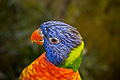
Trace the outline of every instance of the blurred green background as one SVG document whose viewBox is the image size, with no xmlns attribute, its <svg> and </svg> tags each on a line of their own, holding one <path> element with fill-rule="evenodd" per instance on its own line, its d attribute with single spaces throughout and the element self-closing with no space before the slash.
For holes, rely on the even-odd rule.
<svg viewBox="0 0 120 80">
<path fill-rule="evenodd" d="M 36 45 L 32 45 L 30 41 L 30 37 L 32 32 L 37 28 L 41 25 L 40 24 L 46 21 L 51 20 L 59 20 L 69 24 L 77 28 L 83 37 L 86 45 L 86 51 L 87 53 L 83 55 L 83 58 L 82 63 L 79 70 L 82 78 L 84 79 L 82 80 L 119 80 L 120 72 L 120 40 L 120 0 L 0 0 L 0 80 L 16 80 L 19 76 L 24 67 L 28 65 L 34 60 L 42 53 L 44 52 L 44 51 L 43 47 Z"/>
</svg>

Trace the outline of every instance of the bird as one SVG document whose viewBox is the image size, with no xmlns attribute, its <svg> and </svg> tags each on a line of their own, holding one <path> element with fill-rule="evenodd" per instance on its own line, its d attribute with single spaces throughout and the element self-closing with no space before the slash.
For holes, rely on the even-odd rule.
<svg viewBox="0 0 120 80">
<path fill-rule="evenodd" d="M 38 44 L 43 46 L 45 50 L 46 51 L 42 54 L 35 60 L 29 65 L 23 69 L 19 78 L 19 80 L 82 80 L 80 74 L 78 70 L 80 66 L 82 58 L 82 56 L 84 48 L 84 43 L 83 39 L 78 30 L 70 25 L 60 21 L 49 21 L 42 23 L 39 28 L 34 31 L 33 32 L 31 36 L 31 42 L 34 43 Z"/>
</svg>

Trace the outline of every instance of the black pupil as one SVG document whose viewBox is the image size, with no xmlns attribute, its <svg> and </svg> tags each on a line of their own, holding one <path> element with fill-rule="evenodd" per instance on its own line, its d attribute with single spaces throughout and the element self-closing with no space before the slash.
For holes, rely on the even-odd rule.
<svg viewBox="0 0 120 80">
<path fill-rule="evenodd" d="M 53 42 L 57 42 L 57 40 L 55 39 L 50 40 Z"/>
</svg>

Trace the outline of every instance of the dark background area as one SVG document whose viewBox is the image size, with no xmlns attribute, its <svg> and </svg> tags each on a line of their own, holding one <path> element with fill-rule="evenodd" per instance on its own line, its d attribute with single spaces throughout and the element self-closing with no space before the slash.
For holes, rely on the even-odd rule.
<svg viewBox="0 0 120 80">
<path fill-rule="evenodd" d="M 59 20 L 69 24 L 77 28 L 83 37 L 85 42 L 86 48 L 85 50 L 87 53 L 83 55 L 83 58 L 82 63 L 79 70 L 82 78 L 84 80 L 119 80 L 120 72 L 120 18 L 120 0 L 0 0 L 0 80 L 17 80 L 22 70 L 40 55 L 40 54 L 44 52 L 44 51 L 43 47 L 36 45 L 32 45 L 30 41 L 30 37 L 33 31 L 40 26 L 40 24 L 46 21 L 51 20 Z"/>
</svg>

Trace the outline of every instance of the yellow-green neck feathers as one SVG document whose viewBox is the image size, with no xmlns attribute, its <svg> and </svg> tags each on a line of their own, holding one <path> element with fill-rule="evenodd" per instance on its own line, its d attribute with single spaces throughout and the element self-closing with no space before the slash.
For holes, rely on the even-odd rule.
<svg viewBox="0 0 120 80">
<path fill-rule="evenodd" d="M 84 42 L 82 41 L 80 46 L 78 46 L 75 48 L 73 48 L 68 56 L 68 57 L 65 61 L 64 65 L 60 66 L 61 67 L 72 69 L 73 71 L 77 71 L 81 63 L 82 58 L 82 54 L 84 47 Z"/>
</svg>

